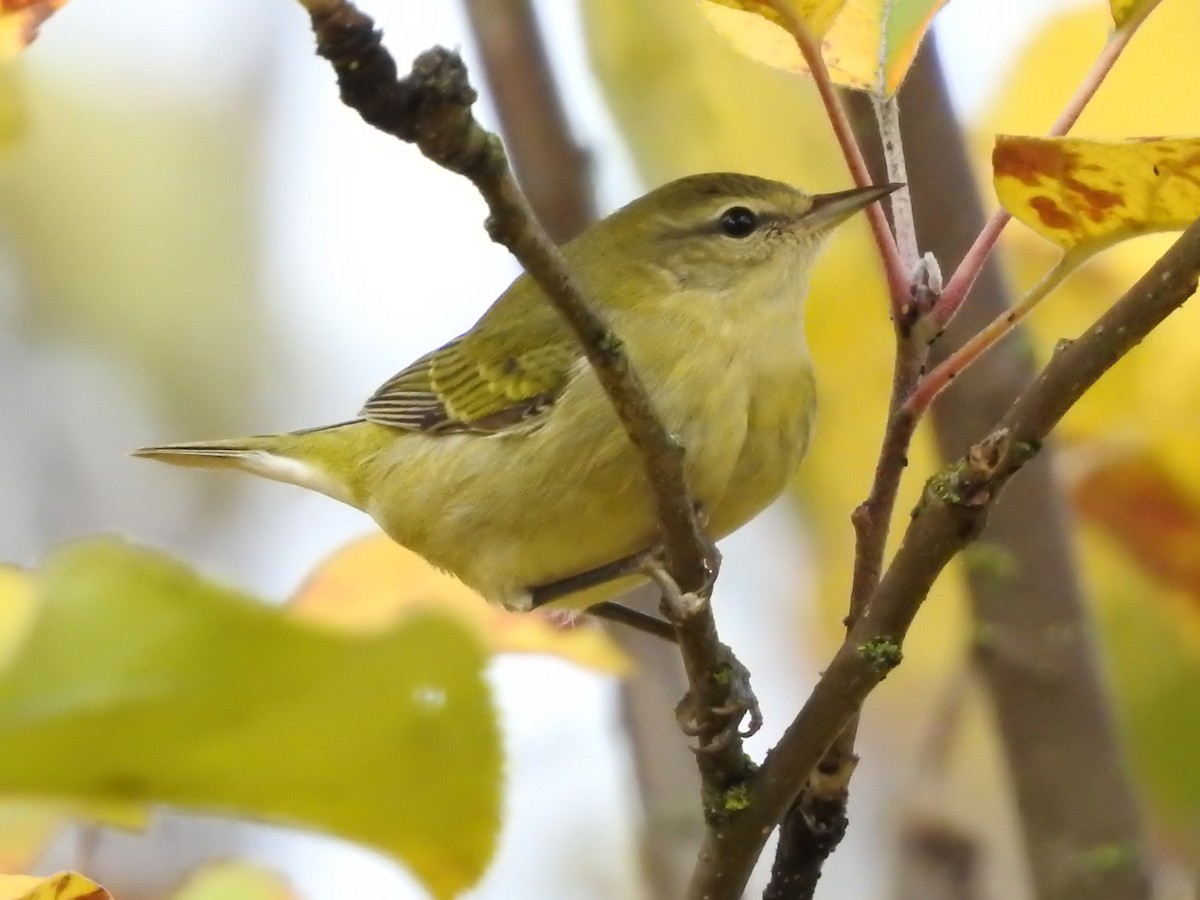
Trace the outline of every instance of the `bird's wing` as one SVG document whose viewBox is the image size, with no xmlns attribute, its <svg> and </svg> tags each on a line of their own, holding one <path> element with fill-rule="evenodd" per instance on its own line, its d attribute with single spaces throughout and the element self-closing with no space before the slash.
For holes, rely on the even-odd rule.
<svg viewBox="0 0 1200 900">
<path fill-rule="evenodd" d="M 545 306 L 549 316 L 536 316 L 537 322 L 524 321 L 519 329 L 494 320 L 481 340 L 478 327 L 421 358 L 383 384 L 367 402 L 360 415 L 373 423 L 432 434 L 459 433 L 497 434 L 524 431 L 538 427 L 551 410 L 583 354 L 549 305 Z"/>
</svg>

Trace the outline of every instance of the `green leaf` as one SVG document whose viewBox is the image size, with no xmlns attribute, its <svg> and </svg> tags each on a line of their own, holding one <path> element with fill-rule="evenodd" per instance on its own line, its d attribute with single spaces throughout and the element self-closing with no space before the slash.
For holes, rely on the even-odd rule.
<svg viewBox="0 0 1200 900">
<path fill-rule="evenodd" d="M 37 608 L 34 621 L 0 673 L 0 791 L 107 801 L 163 802 L 320 828 L 388 852 L 405 861 L 436 897 L 449 897 L 478 881 L 493 851 L 498 829 L 501 760 L 497 725 L 484 675 L 485 653 L 472 633 L 446 614 L 422 612 L 377 635 L 347 635 L 309 626 L 209 581 L 160 554 L 111 540 L 92 540 L 62 550 L 33 578 Z"/>
</svg>

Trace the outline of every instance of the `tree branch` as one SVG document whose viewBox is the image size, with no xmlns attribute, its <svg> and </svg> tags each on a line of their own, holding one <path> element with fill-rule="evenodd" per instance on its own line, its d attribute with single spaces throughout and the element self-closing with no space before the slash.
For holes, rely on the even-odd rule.
<svg viewBox="0 0 1200 900">
<path fill-rule="evenodd" d="M 410 75 L 399 79 L 394 61 L 383 47 L 372 20 L 342 0 L 308 0 L 320 55 L 331 61 L 337 73 L 342 100 L 371 125 L 402 140 L 416 144 L 424 155 L 443 167 L 471 179 L 489 205 L 488 233 L 513 253 L 571 327 L 634 445 L 641 453 L 654 494 L 670 570 L 684 590 L 700 590 L 711 580 L 715 566 L 712 545 L 699 527 L 685 480 L 682 449 L 657 418 L 645 387 L 630 366 L 620 340 L 587 301 L 559 251 L 536 220 L 510 170 L 501 141 L 478 124 L 470 112 L 476 96 L 459 55 L 439 47 L 418 55 Z"/>
<path fill-rule="evenodd" d="M 440 47 L 419 54 L 409 75 L 401 78 L 372 21 L 346 0 L 299 0 L 310 12 L 319 54 L 331 62 L 337 74 L 342 100 L 369 124 L 404 141 L 416 144 L 423 154 L 441 166 L 471 179 L 489 206 L 488 234 L 512 252 L 571 328 L 644 465 L 654 498 L 670 583 L 664 593 L 664 609 L 675 630 L 691 685 L 688 699 L 690 729 L 703 740 L 698 755 L 710 820 L 720 818 L 737 800 L 729 794 L 750 772 L 738 728 L 744 711 L 757 712 L 755 705 L 738 694 L 747 685 L 739 665 L 717 637 L 708 597 L 719 565 L 719 553 L 699 524 L 685 477 L 684 448 L 665 430 L 642 383 L 625 354 L 621 340 L 586 299 L 558 249 L 539 224 L 510 169 L 501 141 L 478 124 L 470 111 L 476 98 L 459 55 Z"/>
<path fill-rule="evenodd" d="M 1166 254 L 1128 292 L 1075 341 L 1062 341 L 1053 359 L 988 434 L 969 449 L 964 456 L 929 479 L 898 550 L 866 610 L 825 671 L 803 708 L 765 759 L 759 772 L 746 785 L 748 805 L 711 835 L 700 856 L 689 896 L 711 900 L 734 900 L 739 897 L 765 841 L 828 748 L 871 691 L 901 660 L 903 639 L 930 587 L 954 555 L 980 535 L 988 514 L 1010 477 L 1036 455 L 1050 430 L 1095 381 L 1195 292 L 1200 273 L 1200 220 L 1189 227 Z M 1117 881 L 1132 885 L 1128 897 L 1145 891 L 1142 847 L 1120 846 L 1121 855 L 1105 857 L 1111 866 L 1088 865 L 1087 857 L 1074 860 L 1077 875 L 1086 875 L 1091 888 Z M 1062 891 L 1056 897 L 1109 896 Z"/>
<path fill-rule="evenodd" d="M 1093 640 L 1086 601 L 1076 569 L 1064 501 L 1055 477 L 1052 454 L 1043 450 L 1006 489 L 1005 499 L 992 513 L 981 540 L 1011 561 L 1009 576 L 997 577 L 995 569 L 966 564 L 967 595 L 977 635 L 1003 636 L 1000 643 L 1018 655 L 1043 653 L 1059 662 L 1058 677 L 1048 683 L 1042 671 L 1014 665 L 1013 653 L 976 654 L 974 664 L 992 707 L 1017 806 L 1029 870 L 1039 897 L 1055 897 L 1063 847 L 1090 846 L 1097 834 L 1137 844 L 1143 831 L 1134 787 L 1128 774 Z M 968 250 L 969 238 L 985 220 L 961 133 L 950 116 L 951 104 L 939 67 L 920 59 L 909 78 L 914 87 L 903 110 L 913 165 L 918 226 L 929 250 L 951 266 Z M 964 377 L 956 379 L 932 407 L 931 425 L 943 459 L 952 459 L 1003 415 L 1037 374 L 1028 338 L 1017 333 L 992 349 Z M 933 352 L 934 358 L 961 344 L 1011 307 L 1012 298 L 995 257 L 984 268 L 970 299 Z M 1046 648 L 1045 637 L 1056 635 L 1052 649 Z"/>
</svg>

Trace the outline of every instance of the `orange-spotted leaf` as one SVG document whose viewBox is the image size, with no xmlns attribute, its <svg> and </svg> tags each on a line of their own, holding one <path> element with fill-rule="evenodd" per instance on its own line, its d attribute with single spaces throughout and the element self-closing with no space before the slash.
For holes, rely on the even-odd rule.
<svg viewBox="0 0 1200 900">
<path fill-rule="evenodd" d="M 1200 506 L 1149 453 L 1126 456 L 1099 466 L 1080 479 L 1073 489 L 1075 505 L 1085 519 L 1100 527 L 1122 546 L 1148 573 L 1163 585 L 1182 592 L 1193 600 L 1196 611 L 1200 613 Z"/>
<path fill-rule="evenodd" d="M 513 613 L 492 605 L 453 577 L 434 568 L 417 555 L 382 536 L 370 536 L 351 543 L 322 563 L 309 577 L 287 608 L 297 617 L 355 631 L 379 630 L 420 611 L 452 612 L 458 620 L 475 628 L 481 640 L 495 652 L 549 653 L 590 668 L 617 675 L 628 674 L 630 661 L 601 630 L 586 623 L 557 623 L 545 613 Z"/>
<path fill-rule="evenodd" d="M 899 87 L 934 16 L 947 0 L 848 0 L 824 33 L 810 27 L 815 36 L 823 34 L 822 53 L 831 77 L 837 84 L 890 97 Z M 710 0 L 701 5 L 713 26 L 741 52 L 762 63 L 793 72 L 807 72 L 808 68 L 792 36 L 782 27 L 779 18 L 748 14 L 743 10 L 748 4 L 718 4 Z"/>
<path fill-rule="evenodd" d="M 1015 217 L 1041 235 L 1072 252 L 1085 256 L 1125 239 L 1144 233 L 1182 229 L 1200 216 L 1200 138 L 1146 138 L 1123 141 L 1098 141 L 1070 138 L 1037 138 L 999 135 L 993 153 L 994 186 L 1000 201 Z"/>
<path fill-rule="evenodd" d="M 37 37 L 39 26 L 58 9 L 65 4 L 66 0 L 0 0 L 0 62 L 13 59 L 17 55 Z"/>
<path fill-rule="evenodd" d="M 20 875 L 0 875 L 0 900 L 113 900 L 112 895 L 106 890 L 82 875 L 74 872 L 63 872 L 47 877 L 40 877 Z"/>
<path fill-rule="evenodd" d="M 1115 27 L 1119 30 L 1126 27 L 1140 23 L 1159 2 L 1159 0 L 1110 0 L 1110 10 Z"/>
</svg>

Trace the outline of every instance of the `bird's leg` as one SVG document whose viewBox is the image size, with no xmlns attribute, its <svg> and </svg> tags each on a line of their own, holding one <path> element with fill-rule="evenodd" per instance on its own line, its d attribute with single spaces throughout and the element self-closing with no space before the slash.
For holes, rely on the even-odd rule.
<svg viewBox="0 0 1200 900">
<path fill-rule="evenodd" d="M 685 652 L 685 665 L 691 686 L 676 708 L 676 715 L 683 732 L 698 739 L 697 753 L 714 753 L 726 749 L 738 738 L 750 737 L 760 729 L 763 721 L 760 706 L 750 686 L 750 673 L 728 647 L 717 640 L 711 616 L 697 615 L 708 599 L 690 593 L 684 594 L 667 571 L 658 562 L 648 562 L 644 570 L 663 593 L 662 609 L 675 630 L 680 643 L 697 648 L 706 658 L 701 669 L 694 671 Z M 717 704 L 704 698 L 705 694 L 722 698 Z M 745 729 L 740 726 L 748 715 L 749 721 Z"/>
<path fill-rule="evenodd" d="M 587 607 L 586 612 L 592 616 L 628 626 L 645 633 L 673 643 L 678 642 L 675 630 L 671 624 L 657 617 L 612 601 L 604 601 Z"/>
<path fill-rule="evenodd" d="M 532 587 L 530 591 L 531 601 L 530 606 L 535 609 L 572 594 L 598 586 L 620 578 L 632 575 L 645 575 L 645 569 L 648 561 L 657 557 L 662 552 L 656 548 L 639 552 L 600 566 L 567 577 L 556 581 Z"/>
</svg>

